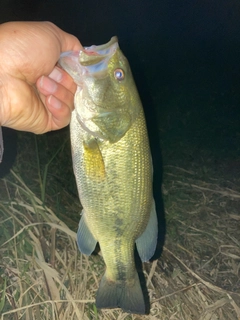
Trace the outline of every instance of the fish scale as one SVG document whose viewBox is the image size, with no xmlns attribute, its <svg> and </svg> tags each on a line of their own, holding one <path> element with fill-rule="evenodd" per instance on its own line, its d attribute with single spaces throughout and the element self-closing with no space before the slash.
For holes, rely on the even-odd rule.
<svg viewBox="0 0 240 320">
<path fill-rule="evenodd" d="M 152 193 L 152 162 L 144 114 L 139 96 L 127 60 L 119 48 L 117 38 L 113 37 L 106 45 L 89 47 L 77 57 L 76 53 L 65 55 L 59 60 L 60 65 L 73 77 L 78 86 L 74 101 L 75 109 L 72 114 L 70 129 L 73 166 L 79 194 L 83 210 L 77 235 L 77 240 L 80 251 L 89 255 L 94 251 L 97 241 L 99 243 L 103 258 L 106 265 L 106 271 L 101 280 L 96 297 L 96 307 L 101 308 L 107 308 L 120 307 L 125 311 L 132 313 L 146 313 L 145 304 L 143 295 L 135 265 L 134 256 L 135 242 L 140 258 L 144 261 L 149 260 L 155 251 L 157 236 L 157 221 L 154 201 Z M 116 77 L 115 70 L 122 71 L 117 75 L 124 76 L 120 81 Z M 84 57 L 84 62 L 81 66 L 81 57 Z M 75 70 L 80 70 L 77 76 Z"/>
<path fill-rule="evenodd" d="M 130 210 L 141 212 L 141 206 L 145 207 L 147 200 L 150 203 L 152 191 L 151 180 L 151 172 L 150 157 L 146 156 L 149 152 L 148 144 L 142 139 L 142 147 L 140 146 L 136 149 L 137 154 L 133 157 L 132 152 L 132 148 L 139 143 L 139 133 L 142 127 L 138 122 L 143 122 L 143 116 L 141 113 L 139 118 L 122 139 L 117 143 L 113 144 L 106 148 L 103 141 L 99 147 L 104 160 L 106 175 L 106 180 L 100 181 L 96 184 L 95 178 L 90 180 L 84 169 L 84 161 L 86 161 L 84 154 L 84 147 L 79 147 L 79 138 L 83 136 L 84 132 L 76 120 L 72 119 L 71 126 L 71 141 L 77 141 L 77 148 L 72 143 L 72 149 L 77 150 L 77 154 L 73 158 L 78 160 L 73 162 L 74 168 L 77 168 L 75 173 L 77 181 L 81 181 L 81 199 L 83 207 L 87 211 L 88 220 L 94 220 L 96 223 L 96 228 L 92 227 L 92 230 L 96 229 L 95 234 L 101 228 L 101 224 L 106 224 L 105 220 L 102 219 L 103 215 L 107 219 L 116 216 L 117 208 L 121 208 L 123 213 L 128 217 Z M 137 235 L 145 229 L 150 213 L 150 208 L 146 207 L 144 214 L 133 215 L 139 222 L 140 229 L 137 224 L 135 227 L 139 230 Z M 78 159 L 83 159 L 83 164 L 79 163 Z M 138 231 L 128 229 L 133 234 Z M 96 174 L 100 168 L 96 166 Z M 128 149 L 129 156 L 126 155 L 127 151 L 126 146 Z M 130 181 L 129 176 L 134 177 Z M 141 216 L 145 223 L 140 220 Z M 125 220 L 127 225 L 130 222 Z"/>
</svg>

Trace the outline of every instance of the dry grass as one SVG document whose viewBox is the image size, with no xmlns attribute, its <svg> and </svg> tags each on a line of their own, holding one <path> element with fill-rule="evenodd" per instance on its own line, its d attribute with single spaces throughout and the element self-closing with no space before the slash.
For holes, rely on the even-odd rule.
<svg viewBox="0 0 240 320">
<path fill-rule="evenodd" d="M 200 320 L 233 320 L 240 319 L 240 260 L 239 203 L 240 197 L 239 188 L 231 182 L 201 179 L 197 173 L 176 167 L 166 167 L 163 190 L 167 223 L 167 233 L 165 246 L 161 258 L 156 262 L 143 264 L 151 305 L 150 314 L 145 316 L 124 314 L 120 309 L 106 310 L 97 310 L 94 304 L 95 293 L 104 269 L 104 265 L 100 256 L 87 257 L 78 253 L 75 241 L 76 234 L 67 227 L 24 183 L 19 176 L 13 172 L 8 178 L 1 181 L 0 222 L 1 227 L 0 242 L 0 304 L 1 320 L 18 319 L 32 320 L 37 319 L 59 319 L 63 320 L 80 319 L 127 319 Z M 81 208 L 76 203 L 76 212 Z"/>
</svg>

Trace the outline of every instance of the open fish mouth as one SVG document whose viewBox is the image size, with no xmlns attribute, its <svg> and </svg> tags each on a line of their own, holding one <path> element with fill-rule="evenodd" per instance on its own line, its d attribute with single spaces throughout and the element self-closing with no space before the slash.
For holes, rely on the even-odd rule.
<svg viewBox="0 0 240 320">
<path fill-rule="evenodd" d="M 85 47 L 84 50 L 80 51 L 79 57 L 79 61 L 81 65 L 86 66 L 95 65 L 103 61 L 103 60 L 112 56 L 118 47 L 118 39 L 115 35 L 114 37 L 112 37 L 110 41 L 105 44 L 96 46 L 97 45 L 93 45 L 89 47 Z"/>
<path fill-rule="evenodd" d="M 90 75 L 97 78 L 100 77 L 104 77 L 105 73 L 107 69 L 108 63 L 110 59 L 119 47 L 118 43 L 118 39 L 115 35 L 110 41 L 105 44 L 101 45 L 93 45 L 88 47 L 84 47 L 84 49 L 79 52 L 78 51 L 72 52 L 65 52 L 61 54 L 59 61 L 61 67 L 71 74 L 77 84 L 81 86 L 83 76 Z M 73 70 L 75 71 L 73 75 Z"/>
<path fill-rule="evenodd" d="M 100 46 L 93 45 L 89 47 L 85 47 L 84 50 L 80 51 L 79 56 L 79 62 L 81 65 L 83 69 L 84 74 L 88 74 L 96 78 L 103 77 L 104 77 L 105 73 L 107 69 L 108 63 L 110 59 L 116 51 L 118 47 L 118 40 L 116 36 L 113 36 L 109 42 L 103 45 L 98 45 Z"/>
</svg>

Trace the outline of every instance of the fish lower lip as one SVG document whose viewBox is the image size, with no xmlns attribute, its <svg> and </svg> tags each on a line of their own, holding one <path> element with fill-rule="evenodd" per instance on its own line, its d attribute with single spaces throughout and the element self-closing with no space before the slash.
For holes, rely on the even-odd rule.
<svg viewBox="0 0 240 320">
<path fill-rule="evenodd" d="M 80 51 L 79 56 L 79 61 L 81 65 L 86 67 L 95 65 L 94 66 L 98 71 L 99 69 L 103 70 L 103 63 L 105 67 L 112 54 L 117 50 L 118 46 L 118 40 L 116 36 L 112 37 L 110 41 L 106 44 L 97 46 L 95 45 L 89 47 L 85 47 L 84 50 Z M 92 73 L 94 73 L 94 71 L 92 70 L 88 70 Z"/>
</svg>

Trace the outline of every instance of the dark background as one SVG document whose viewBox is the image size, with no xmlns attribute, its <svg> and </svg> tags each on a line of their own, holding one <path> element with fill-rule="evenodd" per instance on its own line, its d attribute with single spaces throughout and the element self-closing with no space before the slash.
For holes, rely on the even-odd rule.
<svg viewBox="0 0 240 320">
<path fill-rule="evenodd" d="M 240 0 L 181 0 L 143 1 L 135 0 L 129 1 L 121 0 L 89 1 L 70 0 L 66 1 L 46 0 L 37 1 L 25 0 L 1 0 L 0 21 L 25 20 L 50 20 L 66 31 L 72 33 L 78 37 L 83 45 L 102 44 L 108 41 L 113 34 L 119 37 L 120 46 L 129 60 L 143 101 L 149 128 L 153 126 L 151 122 L 155 120 L 160 134 L 163 151 L 167 153 L 164 162 L 169 163 L 178 157 L 183 159 L 194 160 L 200 157 L 209 157 L 216 162 L 220 159 L 232 158 L 237 159 L 240 153 L 239 103 L 240 81 Z"/>
</svg>

